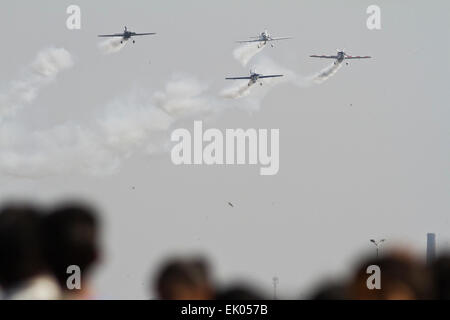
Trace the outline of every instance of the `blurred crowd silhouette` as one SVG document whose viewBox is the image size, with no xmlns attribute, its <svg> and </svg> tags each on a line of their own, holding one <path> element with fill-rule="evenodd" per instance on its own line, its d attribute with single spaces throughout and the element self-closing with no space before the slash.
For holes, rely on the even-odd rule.
<svg viewBox="0 0 450 320">
<path fill-rule="evenodd" d="M 95 290 L 91 285 L 91 270 L 101 261 L 102 249 L 100 244 L 101 232 L 101 223 L 98 213 L 90 206 L 76 202 L 67 202 L 48 209 L 31 203 L 10 203 L 0 208 L 0 291 L 2 299 L 13 300 L 85 300 L 97 298 Z M 405 300 L 450 299 L 450 255 L 442 255 L 428 265 L 419 257 L 404 250 L 385 252 L 381 257 L 365 257 L 351 270 L 349 278 L 325 282 L 304 298 L 314 300 Z M 274 298 L 246 283 L 234 283 L 224 287 L 216 285 L 213 279 L 213 271 L 205 257 L 174 257 L 162 263 L 157 273 L 149 277 L 149 296 L 154 296 L 162 300 L 266 300 Z M 381 289 L 368 288 L 368 278 L 372 275 L 366 270 L 370 266 L 378 266 L 381 272 L 380 282 Z M 76 275 L 77 269 L 81 276 L 77 281 Z"/>
</svg>

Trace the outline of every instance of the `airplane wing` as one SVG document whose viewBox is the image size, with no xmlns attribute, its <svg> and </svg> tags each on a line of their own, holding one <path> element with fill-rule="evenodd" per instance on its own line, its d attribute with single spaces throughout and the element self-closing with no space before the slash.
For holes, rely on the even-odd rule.
<svg viewBox="0 0 450 320">
<path fill-rule="evenodd" d="M 345 56 L 345 59 L 368 59 L 372 57 L 369 56 Z"/>
<path fill-rule="evenodd" d="M 141 36 L 152 35 L 156 35 L 156 33 L 137 33 L 132 36 Z"/>
<path fill-rule="evenodd" d="M 336 56 L 319 55 L 312 55 L 309 57 L 318 58 L 333 59 L 338 59 L 338 57 Z"/>
<path fill-rule="evenodd" d="M 252 78 L 250 77 L 234 77 L 230 78 L 226 78 L 226 80 L 249 80 Z"/>
<path fill-rule="evenodd" d="M 98 37 L 124 37 L 124 34 L 111 34 L 109 35 L 98 35 Z"/>
<path fill-rule="evenodd" d="M 277 38 L 270 38 L 269 41 L 276 41 L 283 40 L 294 39 L 291 37 L 279 37 Z"/>
<path fill-rule="evenodd" d="M 271 78 L 282 77 L 285 75 L 269 75 L 265 76 L 261 76 L 259 77 L 260 79 L 265 78 Z"/>
</svg>

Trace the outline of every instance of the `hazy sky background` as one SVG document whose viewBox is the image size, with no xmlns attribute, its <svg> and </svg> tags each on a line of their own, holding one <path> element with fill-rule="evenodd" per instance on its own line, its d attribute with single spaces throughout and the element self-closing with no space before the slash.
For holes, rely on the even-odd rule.
<svg viewBox="0 0 450 320">
<path fill-rule="evenodd" d="M 450 115 L 448 86 L 450 43 L 448 38 L 450 5 L 448 1 L 228 1 L 19 1 L 1 1 L 2 49 L 0 53 L 0 93 L 6 92 L 10 81 L 17 79 L 40 50 L 51 46 L 64 47 L 74 56 L 75 66 L 59 75 L 55 82 L 42 89 L 36 101 L 18 113 L 14 120 L 36 131 L 68 122 L 87 127 L 106 105 L 139 89 L 150 94 L 162 90 L 174 75 L 185 74 L 208 86 L 212 96 L 228 85 L 224 76 L 246 75 L 253 64 L 243 68 L 232 56 L 237 40 L 256 35 L 267 28 L 275 36 L 295 36 L 293 40 L 280 43 L 274 48 L 267 48 L 256 58 L 267 57 L 284 68 L 306 77 L 328 65 L 329 61 L 309 58 L 310 54 L 334 54 L 336 48 L 344 48 L 352 55 L 372 55 L 374 59 L 351 62 L 322 85 L 300 88 L 288 82 L 272 87 L 255 88 L 253 94 L 267 93 L 259 110 L 250 111 L 234 101 L 228 103 L 233 106 L 208 122 L 207 126 L 221 128 L 280 128 L 280 173 L 275 176 L 259 176 L 259 166 L 173 166 L 168 152 L 152 156 L 137 150 L 125 161 L 117 173 L 106 176 L 94 176 L 74 171 L 40 178 L 15 177 L 0 171 L 0 200 L 29 197 L 48 203 L 68 197 L 92 200 L 103 212 L 106 252 L 96 280 L 100 295 L 107 298 L 149 298 L 149 281 L 159 262 L 170 253 L 204 252 L 212 259 L 220 281 L 242 278 L 253 280 L 270 290 L 272 276 L 279 276 L 281 293 L 298 295 L 305 292 L 325 275 L 336 276 L 343 274 L 362 251 L 371 250 L 369 238 L 387 238 L 389 243 L 404 243 L 424 252 L 427 232 L 437 232 L 438 247 L 448 246 L 450 221 Z M 139 39 L 116 54 L 104 55 L 99 51 L 97 34 L 121 32 L 124 25 L 135 32 L 157 32 L 158 36 Z M 66 7 L 76 3 L 82 8 L 82 30 L 73 32 L 66 29 Z M 366 8 L 372 4 L 380 5 L 382 12 L 382 31 L 369 31 L 366 27 Z M 192 118 L 175 125 L 192 129 Z M 228 206 L 227 201 L 235 203 L 235 209 Z"/>
</svg>

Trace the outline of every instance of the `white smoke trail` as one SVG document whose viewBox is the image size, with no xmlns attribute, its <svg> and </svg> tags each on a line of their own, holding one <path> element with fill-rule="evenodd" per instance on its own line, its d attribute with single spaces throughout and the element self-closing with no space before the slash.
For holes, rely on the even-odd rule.
<svg viewBox="0 0 450 320">
<path fill-rule="evenodd" d="M 39 52 L 34 60 L 25 71 L 23 79 L 14 81 L 11 83 L 7 92 L 0 95 L 0 121 L 6 117 L 14 116 L 18 110 L 25 106 L 30 104 L 34 101 L 38 94 L 39 90 L 53 81 L 61 71 L 72 67 L 74 63 L 71 54 L 66 50 L 62 48 L 58 48 L 50 47 Z"/>
<path fill-rule="evenodd" d="M 324 82 L 330 78 L 337 73 L 338 70 L 342 67 L 342 63 L 337 61 L 335 62 L 321 70 L 320 72 L 313 76 L 309 78 L 311 81 L 317 84 L 320 84 Z"/>
<path fill-rule="evenodd" d="M 207 85 L 190 76 L 177 76 L 168 81 L 162 89 L 150 94 L 148 89 L 133 90 L 125 96 L 113 100 L 93 116 L 91 122 L 81 125 L 70 122 L 40 130 L 30 130 L 25 124 L 7 121 L 0 128 L 0 170 L 6 174 L 32 178 L 73 173 L 80 173 L 94 175 L 106 175 L 116 173 L 128 158 L 139 153 L 153 154 L 166 151 L 170 148 L 169 131 L 182 121 L 197 117 L 205 118 L 218 115 L 229 107 L 241 108 L 250 112 L 258 110 L 265 96 L 271 88 L 280 83 L 288 82 L 303 86 L 307 83 L 308 78 L 302 77 L 289 69 L 281 67 L 267 57 L 259 57 L 256 61 L 257 72 L 265 74 L 280 73 L 286 75 L 282 78 L 263 80 L 264 86 L 251 86 L 251 93 L 247 81 L 222 91 L 219 95 L 211 93 Z M 36 70 L 40 77 L 48 78 L 56 75 L 59 69 L 53 67 L 54 63 L 41 63 Z M 320 72 L 318 76 L 324 78 L 333 72 Z M 48 62 L 53 59 L 43 59 Z M 33 97 L 33 92 L 27 95 Z"/>
<path fill-rule="evenodd" d="M 69 122 L 51 128 L 35 131 L 30 130 L 20 123 L 10 122 L 0 127 L 0 168 L 4 173 L 16 176 L 37 178 L 46 176 L 73 173 L 81 173 L 93 175 L 106 175 L 116 173 L 126 159 L 137 153 L 153 154 L 166 151 L 170 145 L 168 131 L 178 121 L 199 115 L 203 118 L 209 115 L 213 115 L 223 110 L 220 99 L 208 93 L 208 87 L 192 77 L 176 76 L 166 84 L 165 88 L 152 94 L 148 94 L 148 90 L 134 90 L 125 96 L 111 101 L 89 124 L 79 125 Z"/>
<path fill-rule="evenodd" d="M 40 51 L 31 66 L 34 71 L 35 72 L 46 78 L 50 78 L 52 79 L 57 76 L 58 73 L 65 69 L 72 67 L 74 63 L 72 56 L 66 49 L 62 48 L 58 48 L 50 47 L 50 48 Z"/>
<path fill-rule="evenodd" d="M 200 117 L 204 120 L 218 115 L 229 107 L 243 108 L 250 111 L 259 109 L 262 100 L 267 90 L 263 88 L 253 95 L 239 100 L 226 100 L 210 91 L 208 86 L 193 77 L 177 75 L 168 81 L 163 89 L 150 94 L 147 89 L 133 90 L 125 96 L 113 100 L 102 109 L 97 111 L 91 122 L 80 125 L 70 122 L 42 130 L 32 131 L 23 124 L 9 121 L 0 127 L 0 170 L 9 175 L 33 178 L 74 173 L 79 173 L 97 176 L 115 174 L 127 159 L 137 153 L 154 154 L 168 151 L 170 147 L 169 131 L 181 121 L 188 120 L 195 117 Z"/>
<path fill-rule="evenodd" d="M 58 174 L 67 174 L 73 172 L 85 172 L 89 174 L 97 174 L 97 172 L 114 172 L 121 160 L 103 144 L 100 137 L 93 130 L 69 123 L 43 130 L 32 131 L 18 124 L 10 124 L 0 129 L 0 167 L 4 173 L 15 176 L 35 178 Z M 4 134 L 7 134 L 14 139 L 5 139 Z"/>
<path fill-rule="evenodd" d="M 98 46 L 101 52 L 106 55 L 116 53 L 120 51 L 125 47 L 127 42 L 122 40 L 121 38 L 110 38 L 112 39 L 107 39 L 101 42 L 100 42 Z"/>
<path fill-rule="evenodd" d="M 165 141 L 160 141 L 169 138 L 166 134 L 170 127 L 180 120 L 197 115 L 206 116 L 219 111 L 217 99 L 208 93 L 208 87 L 194 78 L 188 76 L 176 75 L 166 85 L 164 89 L 149 95 L 147 90 L 134 90 L 124 98 L 118 99 L 108 104 L 97 123 L 101 133 L 109 147 L 123 154 L 130 154 L 141 148 L 152 152 L 163 147 Z"/>
<path fill-rule="evenodd" d="M 323 83 L 329 79 L 337 73 L 342 66 L 342 63 L 336 62 L 329 65 L 324 68 L 320 71 L 314 74 L 309 76 L 305 76 L 301 75 L 290 69 L 282 66 L 265 56 L 257 58 L 258 64 L 258 72 L 265 74 L 269 74 L 280 73 L 284 75 L 284 78 L 264 79 L 264 83 L 269 83 L 269 84 L 273 82 L 278 83 L 285 81 L 289 82 L 299 87 L 304 88 L 308 87 L 314 84 L 318 85 Z"/>
<path fill-rule="evenodd" d="M 233 51 L 233 56 L 236 60 L 240 62 L 242 66 L 246 66 L 254 56 L 255 56 L 259 53 L 265 48 L 265 44 L 255 43 L 249 43 L 241 46 L 237 48 Z"/>
<path fill-rule="evenodd" d="M 249 95 L 250 93 L 251 86 L 249 86 L 248 82 L 244 82 L 244 83 L 239 84 L 226 88 L 221 91 L 220 96 L 230 99 L 236 99 L 245 97 Z"/>
<path fill-rule="evenodd" d="M 264 83 L 269 83 L 269 84 L 273 82 L 278 83 L 285 81 L 289 82 L 299 87 L 305 88 L 310 86 L 314 84 L 321 84 L 336 74 L 338 70 L 342 67 L 342 63 L 337 62 L 327 66 L 320 71 L 315 74 L 308 76 L 303 76 L 288 68 L 282 66 L 278 64 L 274 61 L 267 57 L 262 57 L 257 58 L 258 64 L 258 72 L 265 74 L 278 74 L 280 73 L 284 75 L 284 78 L 264 79 Z"/>
</svg>

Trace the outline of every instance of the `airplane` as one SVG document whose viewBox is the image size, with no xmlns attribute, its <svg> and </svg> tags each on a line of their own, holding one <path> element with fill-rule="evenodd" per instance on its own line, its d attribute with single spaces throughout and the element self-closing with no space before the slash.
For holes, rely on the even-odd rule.
<svg viewBox="0 0 450 320">
<path fill-rule="evenodd" d="M 248 84 L 249 87 L 254 84 L 260 79 L 269 78 L 273 78 L 282 77 L 285 75 L 264 75 L 256 73 L 252 71 L 250 71 L 250 76 L 246 77 L 230 77 L 225 79 L 228 80 L 250 80 Z M 260 83 L 261 87 L 263 84 L 261 81 Z"/>
<path fill-rule="evenodd" d="M 120 37 L 122 38 L 121 43 L 130 39 L 135 36 L 143 36 L 150 35 L 154 35 L 157 33 L 137 33 L 129 31 L 125 25 L 124 30 L 124 32 L 123 33 L 119 33 L 106 35 L 98 35 L 98 37 Z M 135 41 L 133 38 L 133 43 L 135 43 Z"/>
<path fill-rule="evenodd" d="M 291 39 L 293 38 L 289 37 L 283 37 L 275 38 L 270 35 L 267 30 L 263 31 L 260 35 L 255 37 L 251 37 L 251 39 L 247 40 L 238 40 L 237 43 L 246 43 L 259 42 L 258 47 L 259 48 L 261 48 L 264 44 L 265 46 L 268 42 L 277 41 Z M 271 47 L 274 47 L 274 44 L 271 44 Z"/>
<path fill-rule="evenodd" d="M 337 65 L 338 63 L 342 63 L 344 60 L 355 59 L 368 59 L 373 57 L 367 56 L 351 56 L 344 52 L 346 51 L 337 49 L 337 55 L 332 56 L 320 55 L 312 55 L 309 57 L 317 58 L 334 59 L 336 60 L 334 64 Z M 348 65 L 348 62 L 346 62 L 346 65 Z"/>
</svg>

